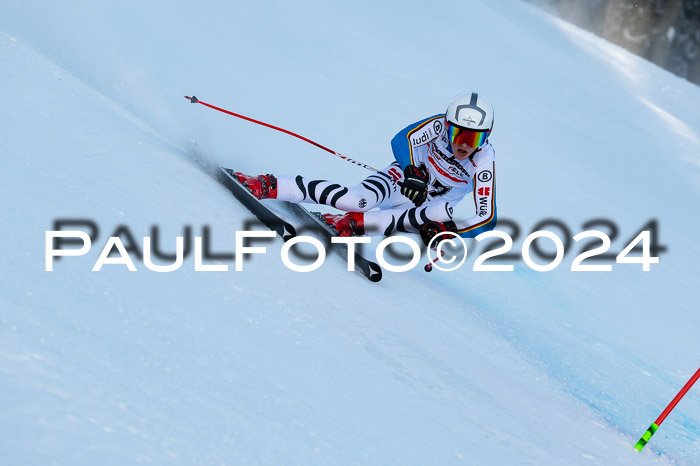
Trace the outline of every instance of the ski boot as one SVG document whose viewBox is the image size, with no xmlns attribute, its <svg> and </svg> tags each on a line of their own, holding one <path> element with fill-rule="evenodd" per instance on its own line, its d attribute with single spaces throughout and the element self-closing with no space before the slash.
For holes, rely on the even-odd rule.
<svg viewBox="0 0 700 466">
<path fill-rule="evenodd" d="M 360 212 L 348 212 L 350 213 L 336 215 L 328 214 L 322 215 L 327 224 L 337 231 L 339 237 L 361 236 L 365 234 L 364 227 L 364 213 Z"/>
<path fill-rule="evenodd" d="M 258 199 L 277 199 L 277 180 L 275 176 L 270 174 L 264 175 L 260 175 L 256 177 L 243 174 L 239 172 L 235 172 L 235 175 L 241 184 L 242 184 Z"/>
</svg>

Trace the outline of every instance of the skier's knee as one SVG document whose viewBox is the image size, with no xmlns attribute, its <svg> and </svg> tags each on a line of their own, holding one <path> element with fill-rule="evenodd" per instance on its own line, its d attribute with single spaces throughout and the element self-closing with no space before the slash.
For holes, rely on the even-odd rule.
<svg viewBox="0 0 700 466">
<path fill-rule="evenodd" d="M 428 218 L 434 221 L 444 222 L 453 220 L 453 208 L 449 202 L 430 202 L 426 208 L 425 214 L 426 214 Z"/>
<path fill-rule="evenodd" d="M 356 191 L 358 190 L 349 189 L 347 193 L 336 202 L 335 207 L 342 210 L 350 212 L 365 212 L 379 205 L 372 199 L 368 199 L 366 193 Z"/>
</svg>

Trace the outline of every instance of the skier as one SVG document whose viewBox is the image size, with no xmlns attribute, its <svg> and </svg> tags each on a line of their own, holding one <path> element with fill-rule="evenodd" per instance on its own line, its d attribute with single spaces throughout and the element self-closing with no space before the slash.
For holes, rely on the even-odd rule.
<svg viewBox="0 0 700 466">
<path fill-rule="evenodd" d="M 497 219 L 495 197 L 495 151 L 487 140 L 493 128 L 494 114 L 493 107 L 488 99 L 476 93 L 464 93 L 455 97 L 450 103 L 445 114 L 439 114 L 410 125 L 398 133 L 391 141 L 395 162 L 350 188 L 324 180 L 310 180 L 301 176 L 277 176 L 269 174 L 255 177 L 236 172 L 237 178 L 259 199 L 279 199 L 295 202 L 325 204 L 346 212 L 338 215 L 324 214 L 324 219 L 342 236 L 383 235 L 388 236 L 395 232 L 419 233 L 426 245 L 439 233 L 449 231 L 466 238 L 472 238 L 495 227 Z M 453 218 L 453 207 L 472 191 L 476 209 L 475 214 L 466 220 L 455 222 Z"/>
</svg>

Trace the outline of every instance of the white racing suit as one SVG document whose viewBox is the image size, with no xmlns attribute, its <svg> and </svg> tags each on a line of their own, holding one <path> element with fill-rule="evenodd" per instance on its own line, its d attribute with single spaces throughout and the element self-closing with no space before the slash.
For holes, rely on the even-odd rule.
<svg viewBox="0 0 700 466">
<path fill-rule="evenodd" d="M 417 233 L 421 225 L 430 221 L 455 221 L 460 237 L 471 238 L 494 228 L 497 220 L 495 196 L 495 151 L 488 142 L 466 160 L 458 161 L 453 155 L 447 138 L 444 114 L 439 114 L 411 125 L 399 132 L 391 142 L 392 148 L 396 161 L 351 188 L 324 180 L 310 180 L 300 176 L 277 176 L 277 198 L 290 201 L 323 204 L 348 212 L 364 212 L 365 234 L 389 236 L 395 232 Z M 428 200 L 418 207 L 400 193 L 400 188 L 397 183 L 403 181 L 403 168 L 409 164 L 426 167 L 429 177 Z M 474 215 L 464 220 L 453 220 L 453 206 L 459 202 L 472 191 L 476 210 Z"/>
</svg>

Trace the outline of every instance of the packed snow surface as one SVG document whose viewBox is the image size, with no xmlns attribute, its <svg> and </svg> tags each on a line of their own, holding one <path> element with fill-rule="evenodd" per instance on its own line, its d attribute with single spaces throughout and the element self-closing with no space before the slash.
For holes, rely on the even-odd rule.
<svg viewBox="0 0 700 466">
<path fill-rule="evenodd" d="M 640 454 L 632 446 L 699 366 L 699 301 L 700 89 L 588 33 L 516 1 L 366 2 L 42 2 L 7 0 L 0 4 L 0 145 L 3 154 L 0 175 L 0 450 L 3 464 L 700 464 L 700 386 L 690 391 Z M 404 126 L 442 111 L 454 94 L 472 90 L 488 95 L 497 110 L 492 142 L 497 154 L 499 228 L 514 236 L 513 223 L 521 228 L 512 250 L 519 256 L 523 240 L 541 220 L 556 219 L 567 228 L 545 226 L 563 239 L 592 228 L 613 236 L 611 272 L 571 272 L 571 264 L 583 245 L 575 243 L 555 271 L 537 272 L 516 257 L 513 272 L 474 272 L 471 267 L 484 246 L 470 239 L 467 263 L 455 272 L 387 272 L 377 285 L 346 269 L 342 259 L 331 256 L 317 272 L 295 273 L 282 265 L 280 240 L 259 242 L 268 252 L 249 257 L 240 273 L 230 260 L 228 272 L 196 272 L 193 253 L 176 272 L 157 273 L 134 256 L 135 273 L 115 263 L 91 271 L 110 235 L 119 230 L 138 246 L 157 229 L 159 249 L 172 254 L 177 236 L 210 234 L 212 252 L 233 254 L 238 230 L 247 230 L 253 217 L 195 161 L 229 166 L 248 173 L 302 174 L 353 185 L 370 173 L 294 138 L 185 101 L 183 94 L 295 131 L 369 165 L 382 168 L 392 160 L 389 139 Z M 52 273 L 45 270 L 45 235 L 59 219 L 90 220 L 100 229 L 87 255 L 55 260 Z M 656 220 L 660 261 L 644 273 L 640 264 L 615 264 L 614 258 L 650 220 Z M 467 199 L 457 212 L 466 216 L 472 207 Z"/>
</svg>

